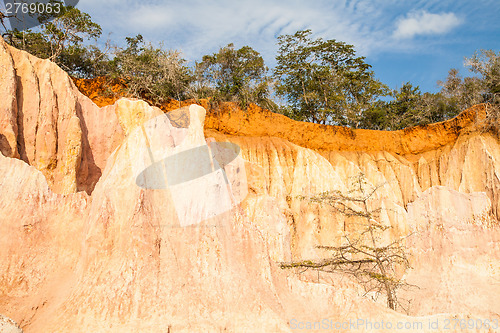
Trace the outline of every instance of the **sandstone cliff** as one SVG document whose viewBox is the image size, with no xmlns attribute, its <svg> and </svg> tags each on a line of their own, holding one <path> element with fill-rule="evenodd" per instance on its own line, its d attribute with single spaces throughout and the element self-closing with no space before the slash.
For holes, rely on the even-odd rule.
<svg viewBox="0 0 500 333">
<path fill-rule="evenodd" d="M 329 253 L 317 247 L 337 245 L 346 226 L 346 218 L 329 207 L 305 202 L 297 197 L 311 195 L 330 190 L 342 190 L 349 187 L 349 179 L 362 172 L 373 185 L 384 184 L 376 193 L 375 205 L 384 209 L 381 219 L 392 226 L 393 237 L 414 233 L 407 244 L 411 248 L 413 269 L 408 273 L 407 280 L 421 288 L 404 294 L 411 302 L 410 313 L 414 315 L 428 315 L 445 312 L 472 313 L 498 317 L 500 304 L 495 295 L 500 293 L 499 249 L 499 174 L 500 148 L 498 138 L 481 130 L 485 115 L 485 106 L 477 106 L 446 122 L 392 132 L 359 130 L 294 122 L 282 116 L 251 108 L 248 113 L 225 112 L 208 118 L 205 126 L 207 135 L 237 143 L 242 149 L 244 158 L 252 164 L 253 180 L 248 182 L 252 191 L 247 201 L 249 205 L 253 197 L 269 196 L 276 200 L 287 220 L 291 236 L 291 256 L 296 259 L 326 258 Z M 261 211 L 260 205 L 247 208 L 250 212 Z"/>
<path fill-rule="evenodd" d="M 480 130 L 486 107 L 478 106 L 447 122 L 395 132 L 367 131 L 300 123 L 252 106 L 246 113 L 227 103 L 216 113 L 193 106 L 167 118 L 161 110 L 141 101 L 121 99 L 108 106 L 99 107 L 78 91 L 70 78 L 57 65 L 9 47 L 0 39 L 0 245 L 0 312 L 14 319 L 27 332 L 127 332 L 131 331 L 176 332 L 289 332 L 293 320 L 310 321 L 327 320 L 420 321 L 449 317 L 499 319 L 500 278 L 499 189 L 500 146 L 497 137 Z M 349 178 L 363 172 L 371 184 L 383 184 L 374 204 L 385 208 L 384 222 L 393 226 L 392 238 L 415 232 L 417 236 L 408 239 L 414 269 L 407 272 L 407 280 L 421 289 L 406 292 L 404 297 L 412 302 L 410 317 L 391 311 L 365 297 L 353 282 L 337 276 L 312 276 L 279 269 L 275 262 L 326 256 L 317 246 L 336 244 L 350 222 L 326 206 L 307 203 L 298 196 L 348 188 Z M 221 172 L 199 177 L 167 190 L 143 185 L 158 184 L 160 175 L 140 173 L 168 154 L 181 154 L 176 170 L 189 170 L 189 166 L 198 163 L 189 152 L 202 146 L 213 152 L 210 138 L 238 145 L 244 164 L 221 164 Z M 248 195 L 232 209 L 234 201 L 225 195 L 225 186 L 248 188 Z M 201 223 L 185 228 L 181 222 L 195 212 Z M 213 207 L 228 202 L 228 210 L 212 214 Z M 425 326 L 419 331 L 434 331 Z"/>
</svg>

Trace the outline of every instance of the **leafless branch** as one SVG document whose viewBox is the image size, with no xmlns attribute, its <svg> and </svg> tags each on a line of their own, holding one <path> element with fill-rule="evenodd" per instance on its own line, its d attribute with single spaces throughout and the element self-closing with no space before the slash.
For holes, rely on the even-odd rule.
<svg viewBox="0 0 500 333">
<path fill-rule="evenodd" d="M 377 190 L 386 184 L 384 183 L 367 189 L 367 182 L 363 174 L 356 176 L 351 190 L 344 194 L 338 191 L 324 192 L 312 197 L 298 197 L 313 202 L 330 205 L 336 211 L 346 216 L 355 216 L 360 218 L 364 221 L 360 232 L 353 235 L 344 235 L 346 244 L 341 246 L 317 246 L 330 252 L 329 258 L 318 260 L 304 260 L 285 263 L 281 263 L 281 268 L 293 268 L 297 267 L 310 268 L 327 272 L 339 272 L 356 277 L 358 281 L 365 288 L 365 295 L 372 292 L 386 295 L 388 307 L 394 310 L 400 308 L 406 311 L 397 298 L 397 290 L 411 286 L 396 276 L 396 267 L 410 268 L 404 242 L 411 234 L 397 239 L 385 245 L 380 244 L 381 234 L 391 228 L 379 222 L 376 218 L 381 211 L 381 207 L 370 210 L 368 203 L 373 197 Z"/>
</svg>

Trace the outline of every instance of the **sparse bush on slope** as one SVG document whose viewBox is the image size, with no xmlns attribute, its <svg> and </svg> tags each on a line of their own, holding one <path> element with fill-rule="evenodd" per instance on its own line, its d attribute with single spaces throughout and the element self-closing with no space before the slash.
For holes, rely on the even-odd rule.
<svg viewBox="0 0 500 333">
<path fill-rule="evenodd" d="M 188 87 L 192 80 L 190 69 L 186 66 L 186 62 L 181 56 L 180 52 L 175 50 L 166 50 L 161 46 L 157 48 L 150 43 L 146 43 L 141 34 L 131 38 L 126 38 L 128 46 L 124 49 L 118 49 L 115 53 L 115 57 L 112 62 L 113 66 L 112 76 L 121 78 L 125 81 L 129 95 L 133 97 L 144 98 L 155 104 L 159 104 L 167 102 L 170 98 L 181 100 L 187 97 Z"/>
</svg>

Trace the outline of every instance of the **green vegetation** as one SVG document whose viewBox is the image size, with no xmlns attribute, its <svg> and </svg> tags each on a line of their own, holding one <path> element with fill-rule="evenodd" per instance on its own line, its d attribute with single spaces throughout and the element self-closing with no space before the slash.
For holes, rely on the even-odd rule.
<svg viewBox="0 0 500 333">
<path fill-rule="evenodd" d="M 194 95 L 199 98 L 204 98 L 211 97 L 218 101 L 230 101 L 239 102 L 244 108 L 250 103 L 254 103 L 260 105 L 265 105 L 269 103 L 270 89 L 270 79 L 267 75 L 268 69 L 264 64 L 264 60 L 257 51 L 248 46 L 235 50 L 233 44 L 228 44 L 216 53 L 203 56 L 202 61 L 196 64 L 195 69 L 196 80 L 197 85 L 193 91 Z"/>
<path fill-rule="evenodd" d="M 100 26 L 92 21 L 90 16 L 73 7 L 61 6 L 63 14 L 51 21 L 46 22 L 41 18 L 42 23 L 40 28 L 36 31 L 29 30 L 25 31 L 8 31 L 8 36 L 7 41 L 14 46 L 20 49 L 25 50 L 34 55 L 41 58 L 47 58 L 56 63 L 71 75 L 86 77 L 92 77 L 96 75 L 96 71 L 99 66 L 99 62 L 103 57 L 103 52 L 99 50 L 96 46 L 87 46 L 83 44 L 84 40 L 95 40 L 100 37 L 102 31 Z"/>
<path fill-rule="evenodd" d="M 223 47 L 216 53 L 203 56 L 201 60 L 190 67 L 179 51 L 147 43 L 141 35 L 126 38 L 126 47 L 112 46 L 109 40 L 104 48 L 99 48 L 96 42 L 103 30 L 89 15 L 73 7 L 64 7 L 62 15 L 49 22 L 40 17 L 41 25 L 36 29 L 24 31 L 3 31 L 2 35 L 8 43 L 39 57 L 52 60 L 72 76 L 82 78 L 93 78 L 101 76 L 123 80 L 131 97 L 144 98 L 157 105 L 164 103 L 170 99 L 209 98 L 213 106 L 225 101 L 238 102 L 243 109 L 253 103 L 297 120 L 326 124 L 382 130 L 395 130 L 449 119 L 470 106 L 480 103 L 490 103 L 487 130 L 496 129 L 500 90 L 500 54 L 490 50 L 481 50 L 465 60 L 472 76 L 462 77 L 457 69 L 451 69 L 447 78 L 437 83 L 442 87 L 439 93 L 422 92 L 409 81 L 397 89 L 390 89 L 377 79 L 364 57 L 357 56 L 353 46 L 333 39 L 312 38 L 311 30 L 298 31 L 294 34 L 278 36 L 277 43 L 279 49 L 276 58 L 276 66 L 270 75 L 261 55 L 248 45 L 238 49 L 232 44 Z M 282 102 L 277 104 L 274 99 L 279 97 Z M 2 22 L 6 16 L 0 12 Z"/>
<path fill-rule="evenodd" d="M 188 88 L 192 80 L 190 70 L 186 65 L 186 61 L 181 57 L 180 52 L 173 50 L 166 50 L 161 47 L 157 48 L 150 44 L 145 43 L 141 34 L 131 38 L 126 38 L 127 46 L 125 49 L 117 49 L 114 54 L 114 58 L 111 62 L 109 74 L 115 78 L 120 78 L 125 80 L 128 92 L 131 96 L 144 98 L 155 104 L 159 104 L 167 102 L 170 97 L 178 100 L 182 100 L 188 97 Z"/>
<path fill-rule="evenodd" d="M 374 78 L 374 74 L 370 69 L 370 65 L 366 64 L 363 57 L 356 57 L 353 46 L 334 40 L 310 39 L 311 30 L 299 31 L 293 35 L 283 35 L 278 37 L 279 52 L 276 58 L 277 65 L 274 71 L 274 75 L 277 81 L 276 94 L 285 98 L 289 104 L 286 110 L 287 115 L 298 120 L 310 121 L 323 124 L 335 124 L 355 127 L 359 127 L 363 120 L 364 113 L 371 109 L 377 97 L 386 95 L 388 89 L 380 82 Z"/>
</svg>

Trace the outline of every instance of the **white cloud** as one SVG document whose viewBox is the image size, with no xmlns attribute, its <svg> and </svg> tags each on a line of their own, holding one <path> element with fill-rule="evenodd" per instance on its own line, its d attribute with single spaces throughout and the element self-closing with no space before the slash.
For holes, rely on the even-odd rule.
<svg viewBox="0 0 500 333">
<path fill-rule="evenodd" d="M 128 23 L 133 25 L 137 29 L 142 30 L 140 31 L 150 32 L 163 27 L 168 26 L 168 24 L 172 19 L 173 14 L 171 10 L 170 10 L 164 6 L 153 5 L 147 6 L 143 5 L 129 13 Z"/>
<path fill-rule="evenodd" d="M 392 31 L 383 17 L 383 6 L 378 5 L 386 0 L 341 0 L 320 0 L 313 2 L 307 2 L 300 0 L 223 0 L 213 3 L 202 0 L 145 0 L 138 3 L 131 0 L 120 0 L 124 3 L 117 4 L 115 0 L 81 0 L 80 5 L 81 9 L 91 13 L 94 20 L 102 25 L 104 31 L 113 31 L 117 41 L 123 40 L 123 36 L 133 36 L 140 33 L 148 40 L 155 42 L 165 40 L 167 46 L 182 49 L 190 59 L 197 58 L 202 54 L 214 51 L 230 42 L 234 42 L 236 46 L 250 45 L 266 56 L 267 60 L 272 60 L 276 51 L 276 35 L 293 33 L 298 30 L 310 28 L 316 36 L 335 39 L 356 45 L 358 52 L 364 55 L 378 48 L 391 37 Z"/>
<path fill-rule="evenodd" d="M 452 3 L 456 5 L 455 0 L 441 0 L 440 5 L 430 5 L 424 0 L 420 0 L 409 5 L 397 0 L 318 0 L 311 2 L 300 0 L 221 0 L 214 3 L 203 0 L 144 0 L 139 2 L 131 0 L 81 0 L 79 4 L 82 10 L 91 13 L 94 20 L 100 24 L 105 32 L 114 31 L 112 38 L 123 47 L 125 36 L 134 36 L 141 33 L 146 40 L 156 44 L 163 40 L 166 47 L 182 50 L 185 58 L 193 61 L 198 59 L 204 54 L 216 52 L 218 48 L 232 42 L 238 47 L 249 45 L 262 54 L 267 64 L 272 68 L 277 49 L 276 36 L 282 34 L 292 34 L 301 29 L 312 29 L 315 37 L 334 39 L 355 45 L 358 55 L 371 56 L 383 52 L 399 50 L 407 51 L 421 46 L 422 42 L 408 38 L 420 33 L 429 33 L 448 29 L 458 20 L 455 14 L 429 14 L 429 12 L 449 12 Z M 396 35 L 393 22 L 397 22 L 398 17 L 401 17 Z M 411 6 L 414 11 L 411 15 L 405 15 Z M 465 12 L 464 8 L 456 9 L 458 13 Z M 409 29 L 413 23 L 417 28 Z"/>
<path fill-rule="evenodd" d="M 462 23 L 460 19 L 453 13 L 432 14 L 426 11 L 422 11 L 418 12 L 411 12 L 404 18 L 400 19 L 397 23 L 396 29 L 394 33 L 394 37 L 399 38 L 411 38 L 417 35 L 444 34 L 450 31 Z"/>
<path fill-rule="evenodd" d="M 204 52 L 213 51 L 229 42 L 235 42 L 236 46 L 250 45 L 260 52 L 269 54 L 268 58 L 273 58 L 276 50 L 276 35 L 283 34 L 293 34 L 298 30 L 310 28 L 315 35 L 328 39 L 332 38 L 356 45 L 357 50 L 364 55 L 377 48 L 384 35 L 386 40 L 390 38 L 392 31 L 385 24 L 381 24 L 382 8 L 373 5 L 372 1 L 364 0 L 351 0 L 347 6 L 344 0 L 322 0 L 315 2 L 307 2 L 296 0 L 243 0 L 239 1 L 227 0 L 222 1 L 216 6 L 201 0 L 191 0 L 191 6 L 186 6 L 183 2 L 172 3 L 168 8 L 176 14 L 174 18 L 157 29 L 169 34 L 173 32 L 178 36 L 182 36 L 182 48 L 189 54 L 196 53 L 198 49 Z"/>
</svg>

